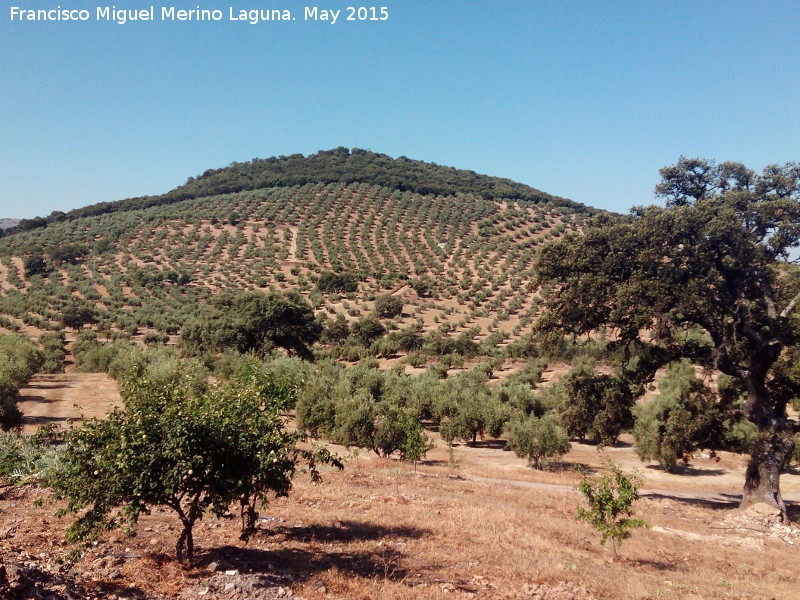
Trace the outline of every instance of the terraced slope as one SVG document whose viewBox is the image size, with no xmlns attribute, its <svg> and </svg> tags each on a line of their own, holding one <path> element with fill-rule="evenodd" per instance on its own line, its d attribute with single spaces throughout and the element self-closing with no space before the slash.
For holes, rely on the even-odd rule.
<svg viewBox="0 0 800 600">
<path fill-rule="evenodd" d="M 426 329 L 446 321 L 461 329 L 480 325 L 482 335 L 501 332 L 498 339 L 523 335 L 537 306 L 529 284 L 535 247 L 544 240 L 578 228 L 580 215 L 549 203 L 489 200 L 470 194 L 428 196 L 361 183 L 349 184 L 317 184 L 246 191 L 188 200 L 167 205 L 64 221 L 0 239 L 0 323 L 7 331 L 27 326 L 35 330 L 59 330 L 66 306 L 88 304 L 96 310 L 99 330 L 136 332 L 150 329 L 173 334 L 213 295 L 225 289 L 295 289 L 306 295 L 317 309 L 353 319 L 370 311 L 377 295 L 391 293 L 404 297 L 408 305 L 399 324 L 421 320 Z M 344 296 L 316 292 L 314 282 L 321 273 L 329 270 L 351 272 L 360 279 L 358 291 Z M 41 274 L 24 273 L 31 258 L 41 256 L 47 266 Z M 66 260 L 55 260 L 63 248 L 73 249 Z"/>
</svg>

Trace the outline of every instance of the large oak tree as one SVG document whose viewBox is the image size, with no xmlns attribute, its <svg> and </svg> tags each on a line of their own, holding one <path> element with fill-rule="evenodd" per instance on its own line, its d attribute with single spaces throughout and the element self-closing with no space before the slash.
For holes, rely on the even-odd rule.
<svg viewBox="0 0 800 600">
<path fill-rule="evenodd" d="M 545 286 L 547 306 L 538 324 L 542 330 L 581 335 L 607 327 L 620 345 L 648 344 L 648 360 L 639 362 L 652 375 L 657 367 L 683 356 L 740 380 L 746 392 L 742 413 L 759 430 L 746 473 L 742 506 L 764 501 L 786 512 L 779 488 L 779 475 L 794 447 L 794 436 L 800 429 L 800 423 L 787 416 L 787 404 L 799 396 L 800 378 L 786 355 L 797 351 L 800 323 L 795 307 L 800 299 L 800 277 L 790 255 L 800 240 L 800 164 L 767 167 L 760 175 L 740 164 L 681 158 L 677 165 L 661 169 L 662 180 L 655 193 L 665 200 L 665 206 L 635 207 L 628 216 L 599 216 L 582 231 L 543 246 L 538 259 L 539 282 Z"/>
</svg>

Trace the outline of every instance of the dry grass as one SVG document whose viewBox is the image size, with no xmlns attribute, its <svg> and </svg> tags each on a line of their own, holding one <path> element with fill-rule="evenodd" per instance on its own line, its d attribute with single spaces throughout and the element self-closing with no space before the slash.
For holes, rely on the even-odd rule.
<svg viewBox="0 0 800 600">
<path fill-rule="evenodd" d="M 637 511 L 653 528 L 639 531 L 622 546 L 622 559 L 612 563 L 610 549 L 599 546 L 595 532 L 573 518 L 581 497 L 573 488 L 543 489 L 512 482 L 499 483 L 479 480 L 468 463 L 456 469 L 445 464 L 414 467 L 397 461 L 364 457 L 351 459 L 343 472 L 327 471 L 320 486 L 300 479 L 290 497 L 276 500 L 265 510 L 256 535 L 246 544 L 238 539 L 237 520 L 206 519 L 196 527 L 197 562 L 186 568 L 170 558 L 179 529 L 175 517 L 161 508 L 141 519 L 137 536 L 131 539 L 118 533 L 89 549 L 79 565 L 89 579 L 103 580 L 93 569 L 104 557 L 127 556 L 120 570 L 124 579 L 111 584 L 174 598 L 213 575 L 207 565 L 217 561 L 241 572 L 263 573 L 280 580 L 297 595 L 308 599 L 321 598 L 407 600 L 421 598 L 518 598 L 643 600 L 647 598 L 714 599 L 796 599 L 800 557 L 793 547 L 756 522 L 737 520 L 728 505 L 666 497 L 642 499 Z M 57 543 L 67 522 L 50 517 L 57 505 L 44 490 L 0 501 L 0 529 L 14 523 L 14 535 L 0 541 L 0 550 L 13 546 L 53 560 L 71 549 Z M 31 506 L 31 494 L 46 498 L 42 507 Z"/>
<path fill-rule="evenodd" d="M 440 473 L 415 473 L 391 461 L 354 461 L 344 473 L 329 473 L 323 486 L 299 485 L 293 497 L 277 501 L 267 513 L 273 518 L 252 543 L 265 551 L 264 558 L 292 572 L 302 596 L 317 597 L 314 581 L 322 580 L 329 593 L 341 598 L 383 598 L 390 599 L 452 597 L 460 591 L 483 597 L 519 597 L 527 585 L 567 583 L 590 590 L 596 597 L 626 600 L 649 598 L 794 598 L 800 557 L 786 542 L 753 532 L 724 529 L 725 509 L 671 499 L 643 500 L 638 509 L 655 528 L 639 532 L 623 546 L 624 561 L 610 562 L 610 551 L 598 545 L 593 531 L 573 519 L 580 496 L 573 491 L 532 490 L 455 478 L 442 468 Z M 780 556 L 781 569 L 774 569 L 775 556 Z"/>
<path fill-rule="evenodd" d="M 124 586 L 174 598 L 211 576 L 207 564 L 221 560 L 244 572 L 264 573 L 277 578 L 304 598 L 376 599 L 447 598 L 513 598 L 642 600 L 646 598 L 745 599 L 796 599 L 800 557 L 797 550 L 758 522 L 738 522 L 728 501 L 704 498 L 704 492 L 736 494 L 741 488 L 746 457 L 720 452 L 719 461 L 698 457 L 683 476 L 641 466 L 628 443 L 604 451 L 627 470 L 639 468 L 645 479 L 643 487 L 657 492 L 639 501 L 637 512 L 654 527 L 638 531 L 622 547 L 623 560 L 610 562 L 610 549 L 599 546 L 595 532 L 573 518 L 580 501 L 574 464 L 594 469 L 602 462 L 595 446 L 576 444 L 554 471 L 536 472 L 495 440 L 486 440 L 475 447 L 457 446 L 451 451 L 438 439 L 436 448 L 417 467 L 362 452 L 348 461 L 344 472 L 326 471 L 323 485 L 315 486 L 300 479 L 290 497 L 274 501 L 266 510 L 257 535 L 246 544 L 238 540 L 237 521 L 209 519 L 197 526 L 198 562 L 188 569 L 171 559 L 179 529 L 174 515 L 158 508 L 142 519 L 135 539 L 116 534 L 89 550 L 80 565 L 89 580 L 103 578 L 93 568 L 102 557 L 126 555 L 121 570 Z M 22 551 L 54 561 L 66 556 L 71 548 L 60 544 L 67 522 L 51 518 L 56 505 L 44 491 L 35 493 L 46 500 L 42 507 L 31 506 L 32 497 L 0 496 L 0 553 Z M 72 404 L 63 394 L 84 395 L 81 376 L 61 376 L 56 381 L 39 378 L 26 392 L 25 410 L 41 407 L 43 419 L 58 420 Z M 782 477 L 782 491 L 797 501 L 800 477 L 796 472 Z"/>
</svg>

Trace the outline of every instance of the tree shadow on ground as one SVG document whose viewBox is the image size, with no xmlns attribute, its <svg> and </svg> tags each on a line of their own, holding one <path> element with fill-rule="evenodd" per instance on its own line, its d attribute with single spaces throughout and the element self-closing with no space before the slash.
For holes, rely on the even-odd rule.
<svg viewBox="0 0 800 600">
<path fill-rule="evenodd" d="M 592 466 L 586 463 L 567 461 L 550 461 L 548 467 L 542 470 L 549 472 L 565 472 L 592 475 L 597 473 L 602 470 L 602 467 Z"/>
<path fill-rule="evenodd" d="M 287 526 L 283 525 L 259 530 L 259 535 L 267 535 L 272 539 L 277 539 L 285 541 L 318 541 L 343 543 L 357 541 L 367 541 L 398 538 L 417 539 L 428 533 L 428 530 L 411 527 L 399 527 L 383 526 L 368 522 L 348 521 L 340 521 L 338 526 L 317 525 L 301 526 Z"/>
<path fill-rule="evenodd" d="M 51 404 L 55 402 L 55 400 L 46 398 L 42 396 L 36 395 L 23 395 L 19 397 L 20 402 L 30 403 Z"/>
<path fill-rule="evenodd" d="M 45 390 L 62 389 L 68 387 L 64 382 L 30 382 L 22 389 L 47 389 Z"/>
<path fill-rule="evenodd" d="M 474 444 L 470 442 L 466 444 L 467 447 L 474 448 L 496 449 L 503 450 L 508 450 L 506 441 L 497 439 L 492 439 L 488 440 L 477 440 Z"/>
<path fill-rule="evenodd" d="M 447 460 L 435 459 L 424 459 L 416 462 L 421 466 L 436 466 L 441 467 L 450 465 Z"/>
<path fill-rule="evenodd" d="M 737 494 L 731 494 L 719 493 L 716 498 L 702 497 L 686 497 L 675 494 L 675 495 L 663 492 L 640 492 L 641 498 L 661 499 L 665 499 L 696 506 L 700 506 L 716 510 L 730 510 L 738 507 L 741 501 L 741 495 Z"/>
<path fill-rule="evenodd" d="M 704 507 L 716 510 L 730 510 L 738 508 L 742 498 L 742 494 L 717 493 L 715 497 L 690 497 L 670 494 L 667 492 L 649 492 L 645 491 L 640 493 L 641 497 L 656 499 L 667 499 L 687 504 Z M 787 515 L 790 521 L 800 519 L 800 502 L 784 498 L 784 502 L 787 508 Z"/>
<path fill-rule="evenodd" d="M 570 443 L 593 447 L 601 447 L 602 445 L 599 440 L 587 439 L 571 439 Z M 603 447 L 610 448 L 617 448 L 622 449 L 626 448 L 630 448 L 634 445 L 632 443 L 618 440 L 612 444 L 607 444 Z"/>
<path fill-rule="evenodd" d="M 800 521 L 800 502 L 788 501 L 784 500 L 787 507 L 787 516 L 789 521 L 796 524 Z"/>
<path fill-rule="evenodd" d="M 136 586 L 125 585 L 124 583 L 106 581 L 102 581 L 94 584 L 94 591 L 104 594 L 114 595 L 121 600 L 141 598 L 147 598 L 147 594 L 140 588 Z M 47 598 L 59 596 L 47 596 Z"/>
<path fill-rule="evenodd" d="M 199 558 L 199 564 L 205 566 L 215 561 L 224 561 L 225 566 L 243 573 L 271 574 L 278 584 L 302 582 L 314 579 L 323 573 L 332 569 L 351 576 L 370 578 L 378 577 L 395 580 L 401 580 L 409 577 L 410 571 L 402 564 L 407 556 L 395 549 L 385 547 L 375 551 L 359 551 L 355 552 L 337 551 L 318 551 L 296 548 L 280 548 L 269 550 L 225 546 L 203 554 Z"/>
<path fill-rule="evenodd" d="M 728 472 L 724 469 L 716 469 L 700 468 L 690 465 L 678 464 L 670 474 L 690 477 L 695 476 L 721 476 Z M 644 467 L 649 469 L 666 471 L 661 465 L 648 465 Z"/>
<path fill-rule="evenodd" d="M 669 572 L 673 572 L 677 570 L 676 565 L 668 562 L 655 560 L 644 559 L 640 558 L 637 558 L 630 561 L 632 563 L 637 565 L 649 567 L 655 569 L 659 571 Z"/>
<path fill-rule="evenodd" d="M 64 417 L 35 416 L 34 416 L 23 416 L 23 425 L 39 426 L 52 423 L 63 423 L 71 419 L 73 421 L 78 421 L 79 419 Z"/>
<path fill-rule="evenodd" d="M 241 572 L 268 574 L 276 579 L 276 583 L 286 583 L 281 578 L 294 582 L 312 579 L 324 572 L 332 569 L 355 576 L 401 580 L 408 576 L 409 572 L 403 565 L 406 555 L 387 544 L 378 547 L 373 551 L 355 551 L 319 549 L 280 547 L 271 550 L 225 546 L 200 552 L 197 558 L 197 565 L 206 566 L 213 562 L 222 562 L 225 568 L 235 569 Z M 428 530 L 411 527 L 386 527 L 367 522 L 343 521 L 337 526 L 314 525 L 295 527 L 283 525 L 259 530 L 252 539 L 265 539 L 275 542 L 308 542 L 325 543 L 342 543 L 381 540 L 393 541 L 398 538 L 415 539 L 430 533 Z"/>
</svg>

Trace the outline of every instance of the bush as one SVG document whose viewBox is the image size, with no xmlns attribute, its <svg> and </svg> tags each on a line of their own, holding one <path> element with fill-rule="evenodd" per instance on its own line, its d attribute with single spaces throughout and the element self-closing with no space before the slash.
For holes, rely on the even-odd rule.
<svg viewBox="0 0 800 600">
<path fill-rule="evenodd" d="M 93 331 L 80 331 L 73 345 L 73 352 L 76 372 L 103 373 L 112 373 L 114 364 L 118 364 L 117 357 L 122 354 L 130 353 L 134 347 L 131 343 L 123 339 L 119 339 L 106 343 L 101 343 Z"/>
<path fill-rule="evenodd" d="M 718 401 L 718 395 L 696 377 L 693 366 L 688 361 L 671 364 L 661 382 L 661 392 L 654 400 L 638 408 L 634 436 L 634 447 L 638 456 L 643 460 L 657 460 L 665 470 L 674 471 L 678 458 L 687 462 L 691 453 L 700 447 L 719 448 L 725 445 L 725 430 L 730 428 L 729 439 L 733 439 L 742 434 L 744 428 L 733 425 L 742 418 L 725 403 Z M 735 397 L 729 396 L 728 400 L 733 401 Z"/>
<path fill-rule="evenodd" d="M 34 255 L 26 258 L 23 263 L 23 266 L 25 277 L 29 279 L 36 275 L 46 276 L 51 270 L 41 255 Z"/>
<path fill-rule="evenodd" d="M 265 354 L 277 347 L 284 348 L 290 353 L 306 358 L 311 358 L 310 346 L 320 338 L 322 327 L 315 317 L 312 309 L 304 299 L 296 292 L 283 293 L 237 292 L 223 295 L 218 298 L 215 307 L 202 310 L 198 318 L 186 324 L 181 333 L 181 345 L 188 354 L 197 355 L 206 352 L 220 352 L 230 347 L 241 353 L 252 351 Z"/>
<path fill-rule="evenodd" d="M 43 353 L 43 363 L 40 370 L 43 373 L 64 373 L 64 362 L 66 354 L 63 348 L 66 341 L 64 332 L 49 332 L 42 334 L 39 340 Z"/>
<path fill-rule="evenodd" d="M 374 312 L 377 317 L 389 319 L 402 314 L 404 304 L 401 298 L 389 295 L 378 296 L 375 302 L 374 308 Z"/>
<path fill-rule="evenodd" d="M 152 506 L 165 506 L 175 511 L 183 526 L 175 546 L 178 560 L 193 557 L 193 526 L 207 511 L 219 517 L 227 514 L 231 504 L 237 502 L 240 506 L 244 536 L 254 527 L 258 507 L 264 507 L 271 495 L 285 496 L 291 488 L 293 475 L 301 461 L 307 462 L 313 478 L 318 479 L 316 464 L 320 461 L 342 465 L 327 452 L 302 451 L 296 448 L 301 436 L 285 430 L 280 414 L 293 392 L 279 381 L 254 375 L 217 385 L 201 395 L 194 394 L 181 378 L 166 383 L 147 378 L 143 372 L 120 386 L 125 409 L 116 409 L 104 420 L 90 420 L 71 432 L 63 469 L 55 484 L 57 492 L 69 499 L 67 511 L 73 513 L 89 508 L 69 529 L 70 539 L 89 539 L 103 529 L 125 522 L 133 529 L 140 514 Z"/>
<path fill-rule="evenodd" d="M 379 320 L 371 316 L 361 318 L 356 321 L 350 326 L 351 336 L 356 342 L 366 347 L 376 340 L 385 335 L 386 330 Z"/>
<path fill-rule="evenodd" d="M 41 367 L 44 361 L 44 356 L 26 335 L 14 335 L 0 336 L 0 355 L 3 359 L 0 363 L 0 428 L 7 430 L 19 426 L 22 421 L 22 414 L 17 405 L 19 391 Z"/>
<path fill-rule="evenodd" d="M 165 333 L 159 332 L 150 332 L 144 335 L 143 341 L 144 345 L 167 344 L 169 340 L 169 336 Z"/>
<path fill-rule="evenodd" d="M 550 413 L 540 417 L 533 414 L 511 421 L 508 430 L 508 445 L 517 455 L 528 459 L 530 465 L 537 469 L 542 469 L 546 467 L 550 459 L 562 456 L 571 449 L 568 435 L 554 414 Z"/>
<path fill-rule="evenodd" d="M 631 505 L 639 498 L 638 489 L 641 481 L 636 473 L 630 477 L 624 474 L 614 462 L 609 459 L 605 461 L 605 470 L 599 477 L 591 478 L 584 475 L 578 488 L 589 503 L 589 510 L 578 508 L 577 519 L 586 521 L 601 534 L 601 546 L 611 539 L 614 556 L 617 557 L 617 548 L 623 541 L 631 536 L 631 529 L 649 526 L 644 520 L 632 518 L 635 514 Z"/>
<path fill-rule="evenodd" d="M 0 432 L 0 478 L 15 484 L 25 483 L 32 480 L 49 481 L 58 469 L 62 451 L 46 442 L 23 436 L 16 432 Z"/>
<path fill-rule="evenodd" d="M 323 293 L 349 293 L 358 291 L 358 281 L 355 275 L 351 273 L 336 273 L 329 271 L 324 271 L 319 277 L 317 281 L 317 290 Z"/>
<path fill-rule="evenodd" d="M 564 390 L 566 394 L 566 405 L 561 419 L 570 437 L 577 437 L 582 440 L 588 435 L 594 438 L 602 445 L 609 445 L 615 443 L 622 431 L 631 428 L 634 423 L 632 408 L 636 400 L 629 385 L 619 377 L 595 373 L 592 366 L 588 364 L 574 368 L 564 379 Z"/>
</svg>

